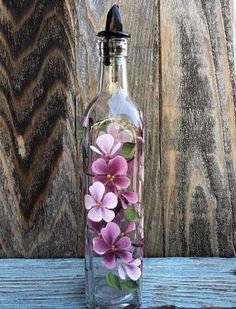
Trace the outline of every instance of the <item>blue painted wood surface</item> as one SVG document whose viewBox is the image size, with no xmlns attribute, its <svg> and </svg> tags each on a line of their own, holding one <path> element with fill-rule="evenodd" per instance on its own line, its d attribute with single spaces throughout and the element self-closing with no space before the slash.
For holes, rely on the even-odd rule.
<svg viewBox="0 0 236 309">
<path fill-rule="evenodd" d="M 146 258 L 144 262 L 144 298 L 142 308 L 148 308 L 160 306 L 171 305 L 181 308 L 206 308 L 204 307 L 236 308 L 236 258 Z M 84 291 L 84 259 L 43 259 L 39 260 L 13 259 L 1 260 L 0 267 L 0 308 L 8 309 L 55 308 L 59 309 L 80 308 L 85 308 Z"/>
</svg>

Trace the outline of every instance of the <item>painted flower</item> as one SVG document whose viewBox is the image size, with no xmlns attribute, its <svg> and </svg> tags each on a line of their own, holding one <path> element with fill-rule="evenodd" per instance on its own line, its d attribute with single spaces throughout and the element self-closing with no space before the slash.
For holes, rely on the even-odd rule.
<svg viewBox="0 0 236 309">
<path fill-rule="evenodd" d="M 95 152 L 103 156 L 104 156 L 105 159 L 109 159 L 113 157 L 115 157 L 114 156 L 120 148 L 121 146 L 121 142 L 115 143 L 113 136 L 109 134 L 104 134 L 97 137 L 96 143 L 98 147 L 98 148 L 94 146 L 90 146 L 91 149 Z"/>
<path fill-rule="evenodd" d="M 125 130 L 121 130 L 121 126 L 115 123 L 110 123 L 106 128 L 106 132 L 109 134 L 114 138 L 115 144 L 119 143 L 119 142 L 123 144 L 123 143 L 132 142 L 133 140 L 133 136 L 131 131 L 126 129 Z M 106 133 L 103 131 L 101 131 L 101 135 Z"/>
<path fill-rule="evenodd" d="M 126 236 L 120 237 L 121 231 L 118 225 L 113 222 L 111 222 L 106 225 L 106 227 L 101 229 L 101 238 L 96 236 L 93 240 L 93 249 L 96 253 L 100 255 L 104 255 L 103 261 L 105 266 L 109 269 L 115 268 L 116 264 L 116 259 L 119 258 L 125 263 L 130 261 L 132 259 L 132 255 L 129 251 L 131 250 L 131 242 L 130 238 Z"/>
<path fill-rule="evenodd" d="M 112 221 L 114 219 L 115 215 L 114 210 L 110 210 L 116 207 L 118 202 L 117 198 L 115 194 L 111 192 L 104 194 L 105 192 L 105 187 L 103 183 L 99 182 L 95 182 L 89 187 L 89 191 L 91 195 L 87 194 L 85 196 L 85 208 L 90 211 L 88 213 L 88 218 L 96 222 L 98 222 L 102 220 L 102 219 L 108 222 Z"/>
<path fill-rule="evenodd" d="M 114 222 L 120 225 L 120 222 L 123 221 L 124 217 L 125 219 L 124 213 L 124 209 L 122 208 L 121 203 L 118 202 L 118 204 L 116 210 L 116 214 L 114 220 L 111 222 Z"/>
<path fill-rule="evenodd" d="M 138 259 L 131 260 L 127 262 L 121 262 L 123 263 L 119 265 L 118 270 L 119 275 L 121 279 L 125 280 L 126 279 L 126 275 L 131 279 L 135 281 L 139 279 L 141 275 L 141 271 L 140 267 L 141 263 L 141 260 L 137 258 Z"/>
<path fill-rule="evenodd" d="M 121 235 L 125 235 L 135 230 L 136 228 L 136 224 L 133 222 L 129 222 L 122 231 Z"/>
<path fill-rule="evenodd" d="M 128 222 L 124 227 L 122 223 L 120 227 L 121 229 L 121 236 L 124 236 L 135 230 L 136 230 L 136 223 L 134 222 Z M 113 221 L 111 221 L 117 224 L 120 224 L 121 222 L 124 218 L 124 210 L 122 207 L 116 214 L 116 215 Z"/>
<path fill-rule="evenodd" d="M 126 160 L 121 156 L 117 156 L 108 162 L 107 162 L 102 158 L 100 158 L 93 162 L 92 166 L 92 170 L 96 175 L 94 178 L 95 182 L 96 181 L 102 182 L 105 185 L 109 184 L 109 189 L 110 191 L 114 191 L 113 189 L 118 187 L 119 188 L 125 189 L 126 188 L 130 185 L 130 181 L 128 177 L 124 176 L 128 170 L 128 166 Z"/>
<path fill-rule="evenodd" d="M 101 236 L 101 228 L 103 228 L 105 224 L 105 222 L 104 221 L 96 222 L 88 218 L 87 220 L 87 224 L 90 230 L 96 234 L 96 236 Z"/>
<path fill-rule="evenodd" d="M 130 203 L 132 204 L 136 204 L 138 201 L 138 194 L 135 192 L 131 192 L 133 191 L 129 192 L 128 191 L 126 192 L 119 192 L 119 196 L 122 206 L 124 209 L 128 208 L 128 204 Z"/>
</svg>

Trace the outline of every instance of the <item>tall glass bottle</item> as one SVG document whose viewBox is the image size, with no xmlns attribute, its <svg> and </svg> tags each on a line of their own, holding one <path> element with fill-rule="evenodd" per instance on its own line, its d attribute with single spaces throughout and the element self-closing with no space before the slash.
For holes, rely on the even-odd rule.
<svg viewBox="0 0 236 309">
<path fill-rule="evenodd" d="M 128 33 L 122 32 L 122 21 L 118 6 L 114 5 L 109 12 L 107 18 L 106 30 L 99 33 L 100 73 L 97 95 L 87 108 L 84 117 L 82 142 L 84 171 L 83 179 L 84 199 L 84 205 L 86 213 L 85 248 L 86 292 L 87 308 L 137 308 L 141 303 L 142 285 L 143 233 L 143 215 L 142 198 L 143 176 L 143 128 L 141 114 L 130 97 L 128 91 L 126 66 Z"/>
</svg>

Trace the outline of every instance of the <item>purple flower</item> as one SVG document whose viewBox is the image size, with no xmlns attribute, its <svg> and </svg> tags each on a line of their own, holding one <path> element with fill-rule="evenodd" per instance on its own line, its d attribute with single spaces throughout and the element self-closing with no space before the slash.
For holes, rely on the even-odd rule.
<svg viewBox="0 0 236 309">
<path fill-rule="evenodd" d="M 106 132 L 111 135 L 112 135 L 113 139 L 114 137 L 115 144 L 120 143 L 118 142 L 124 143 L 128 142 L 132 142 L 133 138 L 133 135 L 131 131 L 129 130 L 120 130 L 121 128 L 118 124 L 114 123 L 110 123 L 106 128 Z M 100 133 L 102 134 L 106 133 L 103 131 Z"/>
<path fill-rule="evenodd" d="M 99 181 L 103 183 L 105 185 L 109 184 L 109 189 L 110 191 L 114 191 L 113 189 L 118 187 L 121 188 L 126 188 L 130 185 L 130 181 L 128 177 L 124 176 L 128 170 L 128 166 L 126 160 L 121 156 L 117 156 L 108 162 L 107 162 L 102 158 L 100 158 L 93 162 L 92 167 L 92 169 L 93 173 L 97 174 L 94 178 L 95 181 Z"/>
<path fill-rule="evenodd" d="M 126 275 L 131 279 L 135 281 L 139 279 L 141 275 L 141 271 L 140 267 L 141 263 L 141 260 L 137 258 L 138 259 L 131 260 L 127 262 L 123 262 L 123 263 L 119 265 L 118 270 L 119 275 L 121 279 L 125 280 L 126 279 Z"/>
<path fill-rule="evenodd" d="M 135 192 L 130 192 L 126 191 L 128 192 L 119 192 L 119 197 L 123 208 L 125 209 L 127 208 L 129 203 L 134 204 L 136 204 L 138 201 L 138 194 Z"/>
<path fill-rule="evenodd" d="M 93 151 L 99 154 L 104 156 L 105 159 L 109 159 L 113 157 L 120 148 L 121 146 L 121 142 L 115 143 L 113 136 L 109 134 L 103 134 L 97 138 L 96 143 L 98 147 L 98 148 L 91 146 L 90 147 Z"/>
<path fill-rule="evenodd" d="M 91 195 L 87 194 L 85 196 L 85 208 L 90 211 L 88 213 L 88 218 L 96 222 L 100 222 L 103 218 L 106 222 L 109 222 L 113 220 L 115 216 L 115 214 L 113 210 L 117 205 L 118 201 L 116 196 L 114 193 L 110 192 L 104 195 L 105 191 L 105 185 L 100 182 L 94 182 L 94 184 L 89 187 L 89 190 Z"/>
<path fill-rule="evenodd" d="M 105 266 L 109 269 L 115 268 L 116 264 L 116 259 L 121 258 L 123 262 L 128 262 L 132 259 L 132 255 L 129 251 L 131 250 L 131 242 L 129 237 L 125 236 L 120 238 L 121 231 L 118 225 L 113 222 L 111 222 L 106 225 L 106 227 L 101 229 L 102 238 L 96 236 L 93 240 L 93 249 L 96 253 L 100 255 L 104 255 L 103 261 Z"/>
<path fill-rule="evenodd" d="M 133 222 L 129 222 L 123 230 L 122 234 L 126 235 L 127 234 L 135 230 L 136 228 L 136 224 Z"/>
<path fill-rule="evenodd" d="M 101 228 L 103 228 L 105 224 L 105 222 L 104 221 L 96 222 L 88 218 L 87 220 L 87 224 L 90 230 L 96 234 L 96 236 L 101 236 Z"/>
</svg>

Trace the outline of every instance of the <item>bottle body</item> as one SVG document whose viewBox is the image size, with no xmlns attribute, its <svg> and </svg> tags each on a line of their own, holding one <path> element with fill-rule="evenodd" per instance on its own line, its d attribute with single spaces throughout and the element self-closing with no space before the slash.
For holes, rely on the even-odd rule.
<svg viewBox="0 0 236 309">
<path fill-rule="evenodd" d="M 88 308 L 119 308 L 130 307 L 136 308 L 140 306 L 142 294 L 143 230 L 143 210 L 142 199 L 143 177 L 143 127 L 141 115 L 128 95 L 125 87 L 120 86 L 113 88 L 114 84 L 110 89 L 99 92 L 97 97 L 87 110 L 84 119 L 82 148 L 83 146 L 83 166 L 84 172 L 83 177 L 84 205 L 86 212 L 85 239 L 86 300 Z M 110 64 L 113 77 L 117 75 L 117 69 L 115 65 L 122 66 L 122 59 L 114 59 Z"/>
<path fill-rule="evenodd" d="M 105 95 L 98 98 L 89 109 L 85 118 L 83 145 L 84 175 L 84 190 L 86 214 L 85 246 L 86 294 L 88 306 L 92 308 L 119 308 L 118 306 L 132 305 L 137 307 L 141 304 L 142 278 L 143 236 L 143 215 L 142 198 L 143 176 L 143 132 L 142 121 L 139 113 L 122 89 L 111 95 Z M 100 209 L 92 204 L 101 202 Z"/>
</svg>

